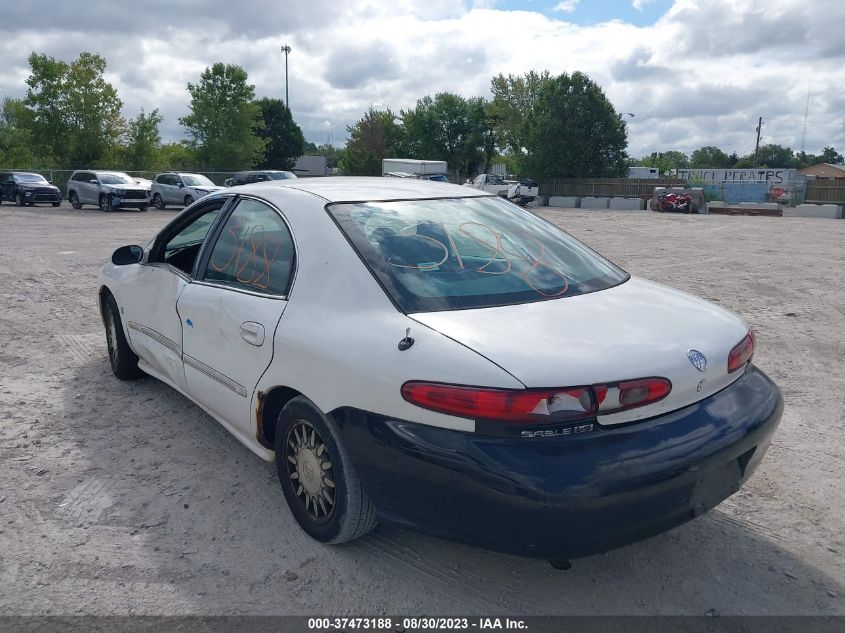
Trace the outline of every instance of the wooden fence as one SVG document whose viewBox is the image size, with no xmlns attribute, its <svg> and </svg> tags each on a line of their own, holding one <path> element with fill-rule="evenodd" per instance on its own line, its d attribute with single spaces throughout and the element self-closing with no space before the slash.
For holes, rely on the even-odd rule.
<svg viewBox="0 0 845 633">
<path fill-rule="evenodd" d="M 655 187 L 684 187 L 688 184 L 685 180 L 668 178 L 652 179 L 606 178 L 571 179 L 567 178 L 557 178 L 539 182 L 539 193 L 543 196 L 573 196 L 622 197 L 650 199 Z"/>
<path fill-rule="evenodd" d="M 845 204 L 845 179 L 808 179 L 805 190 L 804 201 L 807 203 L 822 203 Z"/>
</svg>

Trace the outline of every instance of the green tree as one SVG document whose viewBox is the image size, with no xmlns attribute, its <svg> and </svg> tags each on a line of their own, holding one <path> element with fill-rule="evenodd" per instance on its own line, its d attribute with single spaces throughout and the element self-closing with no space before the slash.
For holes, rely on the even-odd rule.
<svg viewBox="0 0 845 633">
<path fill-rule="evenodd" d="M 265 155 L 258 165 L 262 169 L 274 169 L 289 170 L 293 168 L 297 158 L 303 154 L 305 141 L 302 130 L 294 121 L 288 107 L 279 99 L 265 97 L 254 102 L 259 106 L 264 126 L 258 133 L 266 142 Z"/>
<path fill-rule="evenodd" d="M 732 167 L 730 158 L 726 153 L 716 146 L 705 146 L 693 151 L 690 158 L 690 167 L 695 168 L 707 168 L 726 169 Z"/>
<path fill-rule="evenodd" d="M 194 169 L 197 162 L 194 152 L 189 146 L 182 142 L 162 144 L 157 153 L 154 168 L 163 171 L 178 171 Z"/>
<path fill-rule="evenodd" d="M 492 79 L 491 84 L 492 99 L 488 111 L 489 119 L 497 135 L 498 144 L 504 152 L 514 157 L 518 164 L 525 160 L 527 144 L 527 133 L 526 122 L 538 99 L 541 88 L 552 80 L 549 71 L 536 72 L 532 70 L 521 76 L 499 74 Z"/>
<path fill-rule="evenodd" d="M 600 87 L 583 73 L 576 72 L 571 75 L 564 73 L 542 85 L 525 125 L 526 168 L 534 178 L 555 176 L 570 177 L 598 177 L 623 176 L 627 173 L 626 160 L 627 133 L 625 125 Z"/>
<path fill-rule="evenodd" d="M 834 147 L 830 146 L 831 147 L 826 146 L 823 151 L 819 158 L 821 162 L 831 164 L 841 164 L 845 163 L 845 158 L 843 158 L 843 155 L 836 151 Z"/>
<path fill-rule="evenodd" d="M 395 114 L 389 110 L 375 110 L 371 108 L 352 126 L 346 128 L 351 137 L 347 143 L 345 155 L 340 162 L 339 167 L 344 175 L 381 176 L 383 159 L 396 156 L 396 150 L 399 139 L 399 127 L 397 123 Z"/>
<path fill-rule="evenodd" d="M 328 143 L 319 146 L 310 142 L 305 142 L 304 154 L 323 156 L 327 158 L 327 167 L 334 169 L 338 168 L 339 164 L 343 161 L 346 155 L 346 147 L 338 147 Z"/>
<path fill-rule="evenodd" d="M 30 111 L 33 142 L 42 153 L 53 155 L 66 166 L 82 166 L 95 164 L 113 151 L 123 132 L 124 123 L 120 113 L 122 104 L 113 86 L 104 79 L 106 60 L 99 55 L 86 52 L 81 53 L 75 61 L 68 63 L 43 54 L 33 52 L 29 58 L 31 73 L 26 81 L 28 88 L 24 103 Z"/>
<path fill-rule="evenodd" d="M 740 168 L 769 167 L 775 168 L 792 167 L 795 163 L 795 157 L 791 148 L 782 146 L 777 144 L 768 144 L 760 146 L 756 155 L 754 152 L 739 159 L 735 167 Z"/>
<path fill-rule="evenodd" d="M 126 161 L 129 167 L 134 170 L 150 170 L 155 168 L 161 146 L 159 126 L 164 119 L 156 108 L 147 115 L 142 108 L 138 116 L 129 120 L 126 138 Z"/>
<path fill-rule="evenodd" d="M 5 97 L 0 112 L 0 168 L 30 167 L 34 166 L 31 137 L 31 131 L 26 127 L 27 119 L 27 112 L 21 100 Z"/>
<path fill-rule="evenodd" d="M 261 160 L 265 152 L 266 140 L 258 135 L 263 126 L 260 106 L 254 102 L 254 86 L 248 83 L 248 76 L 245 70 L 238 65 L 216 63 L 204 71 L 198 84 L 188 83 L 187 88 L 191 97 L 188 115 L 178 120 L 186 128 L 189 138 L 188 144 L 194 151 L 197 159 L 203 169 L 238 169 L 251 168 Z"/>
</svg>

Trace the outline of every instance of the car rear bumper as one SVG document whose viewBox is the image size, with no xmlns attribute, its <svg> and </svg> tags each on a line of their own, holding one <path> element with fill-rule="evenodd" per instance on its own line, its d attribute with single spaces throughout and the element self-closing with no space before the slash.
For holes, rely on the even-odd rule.
<svg viewBox="0 0 845 633">
<path fill-rule="evenodd" d="M 594 432 L 550 438 L 505 439 L 443 429 L 384 417 L 354 409 L 341 409 L 332 413 L 343 428 L 344 444 L 367 493 L 375 502 L 379 519 L 484 548 L 527 556 L 554 559 L 575 558 L 605 551 L 658 534 L 704 513 L 738 490 L 759 465 L 782 414 L 783 402 L 775 383 L 751 365 L 742 377 L 725 389 L 693 405 L 659 417 L 618 428 L 595 427 Z"/>
</svg>

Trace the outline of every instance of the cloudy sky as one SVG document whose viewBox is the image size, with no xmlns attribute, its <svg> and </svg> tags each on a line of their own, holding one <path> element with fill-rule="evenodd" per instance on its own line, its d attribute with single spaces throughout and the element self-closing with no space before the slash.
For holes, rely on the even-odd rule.
<svg viewBox="0 0 845 633">
<path fill-rule="evenodd" d="M 753 150 L 758 115 L 764 118 L 763 141 L 801 149 L 808 89 L 810 93 L 805 146 L 809 153 L 831 144 L 845 151 L 845 0 L 392 0 L 253 0 L 243 3 L 221 0 L 25 0 L 7 4 L 3 11 L 3 35 L 0 39 L 0 96 L 24 96 L 28 54 L 34 49 L 69 61 L 85 50 L 100 53 L 108 60 L 108 79 L 117 87 L 127 116 L 158 107 L 165 118 L 161 132 L 167 141 L 183 137 L 177 118 L 187 113 L 187 81 L 196 81 L 204 68 L 217 61 L 240 64 L 247 70 L 259 96 L 284 97 L 284 66 L 280 45 L 290 44 L 289 85 L 292 112 L 310 142 L 343 144 L 349 126 L 369 107 L 409 108 L 422 95 L 444 91 L 487 96 L 492 75 L 547 69 L 554 73 L 582 70 L 601 84 L 618 111 L 629 112 L 629 152 L 635 156 L 666 149 L 688 151 L 708 143 L 742 154 Z"/>
</svg>

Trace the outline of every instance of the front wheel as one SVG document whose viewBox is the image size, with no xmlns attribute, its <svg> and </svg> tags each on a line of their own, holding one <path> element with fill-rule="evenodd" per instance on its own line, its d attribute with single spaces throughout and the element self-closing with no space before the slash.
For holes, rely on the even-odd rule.
<svg viewBox="0 0 845 633">
<path fill-rule="evenodd" d="M 363 488 L 341 443 L 339 434 L 333 421 L 304 396 L 298 396 L 287 403 L 279 416 L 275 431 L 275 459 L 281 486 L 292 514 L 304 531 L 317 540 L 325 543 L 338 544 L 359 538 L 376 527 L 375 508 Z"/>
<path fill-rule="evenodd" d="M 114 297 L 110 295 L 105 300 L 103 306 L 103 317 L 105 326 L 110 365 L 115 376 L 123 381 L 144 376 L 138 365 L 138 357 L 130 348 L 124 333 L 118 307 Z"/>
<path fill-rule="evenodd" d="M 193 203 L 194 202 L 194 198 L 190 195 L 186 195 L 184 199 L 184 206 L 186 207 Z"/>
<path fill-rule="evenodd" d="M 52 202 L 52 206 L 55 208 L 59 207 L 61 203 L 62 202 Z"/>
<path fill-rule="evenodd" d="M 22 193 L 17 195 L 17 205 L 22 207 L 27 205 L 26 204 L 26 203 L 24 195 Z"/>
<path fill-rule="evenodd" d="M 146 212 L 148 208 L 148 205 L 144 204 L 138 207 L 139 211 L 144 212 Z"/>
<path fill-rule="evenodd" d="M 99 195 L 99 206 L 100 210 L 106 212 L 116 210 L 112 202 L 111 197 L 104 194 Z"/>
</svg>

